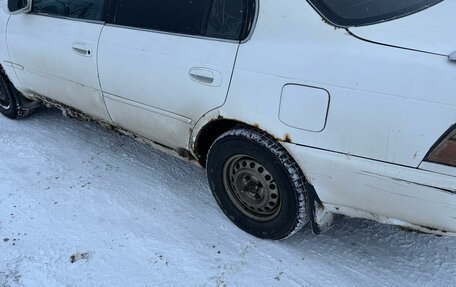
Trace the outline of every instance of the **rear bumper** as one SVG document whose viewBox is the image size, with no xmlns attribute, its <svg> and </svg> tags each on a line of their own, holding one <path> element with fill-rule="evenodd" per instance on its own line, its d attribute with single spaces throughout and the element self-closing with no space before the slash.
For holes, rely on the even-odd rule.
<svg viewBox="0 0 456 287">
<path fill-rule="evenodd" d="M 314 187 L 325 207 L 333 212 L 353 217 L 358 217 L 372 219 L 384 223 L 400 225 L 429 232 L 442 233 L 456 233 L 456 177 L 428 171 L 375 161 L 301 146 L 293 144 L 283 143 L 301 167 L 308 180 Z"/>
</svg>

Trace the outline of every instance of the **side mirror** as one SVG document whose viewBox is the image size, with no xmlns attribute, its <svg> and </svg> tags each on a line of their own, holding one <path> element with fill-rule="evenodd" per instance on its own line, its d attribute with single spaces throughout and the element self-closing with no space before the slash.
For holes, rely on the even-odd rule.
<svg viewBox="0 0 456 287">
<path fill-rule="evenodd" d="M 8 14 L 13 15 L 21 14 L 30 12 L 32 8 L 32 0 L 4 0 L 4 9 Z"/>
</svg>

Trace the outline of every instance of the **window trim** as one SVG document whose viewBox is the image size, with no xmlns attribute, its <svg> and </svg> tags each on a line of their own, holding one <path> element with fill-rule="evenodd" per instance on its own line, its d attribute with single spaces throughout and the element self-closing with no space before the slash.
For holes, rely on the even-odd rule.
<svg viewBox="0 0 456 287">
<path fill-rule="evenodd" d="M 259 0 L 246 0 L 251 1 L 254 6 L 253 13 L 255 14 L 248 17 L 248 23 L 243 25 L 245 28 L 246 24 L 247 24 L 249 31 L 245 33 L 245 37 L 243 39 L 239 40 L 226 39 L 222 38 L 205 36 L 201 35 L 193 35 L 182 33 L 170 32 L 145 28 L 134 27 L 126 25 L 122 25 L 114 23 L 117 15 L 119 4 L 118 0 L 105 0 L 110 2 L 110 12 L 108 12 L 105 25 L 111 27 L 133 30 L 149 32 L 173 36 L 177 36 L 197 39 L 218 41 L 222 42 L 242 44 L 246 42 L 251 38 L 257 22 L 259 11 Z"/>
<path fill-rule="evenodd" d="M 241 40 L 239 44 L 243 44 L 249 41 L 252 37 L 256 27 L 258 21 L 260 9 L 259 8 L 260 4 L 260 0 L 251 0 L 254 2 L 252 2 L 254 6 L 254 13 L 253 17 L 252 17 L 247 29 L 248 30 L 248 34 L 247 32 L 246 35 L 245 39 Z"/>
<path fill-rule="evenodd" d="M 155 30 L 146 28 L 131 27 L 131 26 L 115 24 L 110 23 L 106 23 L 105 26 L 108 27 L 119 28 L 123 29 L 140 31 L 166 35 L 184 37 L 188 38 L 192 38 L 206 40 L 214 40 L 222 42 L 233 43 L 239 44 L 240 43 L 238 40 L 234 40 L 219 38 L 211 37 L 196 35 L 192 35 L 180 33 L 168 32 L 159 30 Z"/>
<path fill-rule="evenodd" d="M 105 23 L 104 21 L 96 20 L 91 20 L 76 18 L 69 17 L 56 15 L 46 13 L 36 12 L 29 12 L 28 14 L 36 16 L 41 16 L 46 17 L 72 21 L 83 22 L 87 23 L 94 24 L 104 25 Z"/>
<path fill-rule="evenodd" d="M 28 14 L 37 16 L 41 16 L 60 19 L 80 22 L 84 22 L 94 24 L 100 24 L 104 25 L 106 22 L 108 15 L 109 17 L 109 12 L 111 9 L 112 4 L 113 0 L 105 0 L 105 2 L 102 9 L 102 15 L 101 20 L 91 20 L 79 18 L 69 17 L 65 16 L 46 13 L 33 11 L 33 9 L 35 1 L 32 1 L 32 5 L 31 10 Z"/>
<path fill-rule="evenodd" d="M 329 24 L 338 28 L 346 28 L 367 26 L 386 22 L 391 21 L 409 16 L 420 12 L 438 4 L 445 0 L 439 0 L 432 4 L 424 5 L 420 8 L 418 8 L 422 5 L 417 5 L 417 8 L 411 11 L 402 13 L 389 13 L 379 16 L 370 17 L 359 19 L 348 19 L 338 16 L 334 12 L 330 11 L 326 11 L 325 5 L 322 4 L 322 0 L 307 0 L 310 6 Z"/>
</svg>

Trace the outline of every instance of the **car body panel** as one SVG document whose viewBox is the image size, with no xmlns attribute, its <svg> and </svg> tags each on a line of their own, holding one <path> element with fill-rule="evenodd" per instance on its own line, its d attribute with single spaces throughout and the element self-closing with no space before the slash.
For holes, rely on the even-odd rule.
<svg viewBox="0 0 456 287">
<path fill-rule="evenodd" d="M 395 20 L 377 24 L 360 27 L 353 27 L 349 28 L 350 32 L 361 38 L 378 43 L 400 47 L 448 56 L 456 50 L 456 20 L 453 13 L 448 11 L 456 11 L 456 1 L 449 0 L 445 0 L 425 10 L 415 14 Z"/>
<path fill-rule="evenodd" d="M 386 223 L 396 223 L 403 226 L 400 221 L 422 226 L 431 229 L 436 229 L 456 233 L 456 178 L 432 172 L 379 162 L 341 154 L 304 147 L 286 143 L 285 146 L 302 168 L 307 178 L 317 191 L 319 197 L 325 206 L 332 206 L 331 211 L 344 214 L 344 210 L 349 211 L 351 216 L 362 217 L 363 212 L 370 214 L 375 220 Z M 360 211 L 357 216 L 351 209 Z"/>
<path fill-rule="evenodd" d="M 41 95 L 48 97 L 106 121 L 110 121 L 103 99 L 98 79 L 97 56 L 98 40 L 104 24 L 71 20 L 34 14 L 21 14 L 10 18 L 7 31 L 7 40 L 10 58 L 11 62 L 18 66 L 15 70 L 22 85 L 19 89 L 29 93 Z M 90 55 L 82 56 L 75 51 L 85 45 L 90 52 Z"/>
<path fill-rule="evenodd" d="M 3 69 L 8 76 L 11 82 L 16 86 L 21 86 L 20 82 L 18 81 L 17 76 L 11 63 L 10 58 L 8 53 L 6 29 L 10 16 L 3 12 L 3 10 L 0 10 L 0 64 Z M 4 4 L 3 0 L 0 0 L 0 5 L 2 8 Z"/>
<path fill-rule="evenodd" d="M 456 120 L 456 65 L 451 64 L 446 57 L 376 45 L 353 38 L 344 29 L 337 29 L 325 23 L 305 1 L 295 0 L 285 0 L 285 2 L 263 1 L 256 29 L 250 41 L 240 46 L 228 100 L 219 113 L 225 118 L 230 118 L 257 125 L 283 141 L 287 137 L 293 143 L 417 168 L 435 142 Z M 326 127 L 322 132 L 305 131 L 287 126 L 277 119 L 281 91 L 286 84 L 296 84 L 322 88 L 329 92 L 331 98 Z M 287 7 L 296 7 L 291 12 Z"/>
<path fill-rule="evenodd" d="M 446 165 L 434 163 L 423 161 L 420 166 L 419 168 L 423 170 L 425 170 L 437 173 L 454 177 L 456 177 L 456 169 L 453 167 Z"/>
<path fill-rule="evenodd" d="M 219 107 L 225 102 L 237 51 L 239 43 L 213 40 L 197 37 L 185 37 L 168 33 L 127 28 L 111 25 L 104 27 L 100 40 L 99 56 L 100 81 L 104 91 L 109 111 L 115 123 L 125 128 L 174 148 L 187 148 L 190 135 L 189 132 L 195 121 L 210 110 Z M 211 83 L 204 81 L 212 79 Z"/>
</svg>

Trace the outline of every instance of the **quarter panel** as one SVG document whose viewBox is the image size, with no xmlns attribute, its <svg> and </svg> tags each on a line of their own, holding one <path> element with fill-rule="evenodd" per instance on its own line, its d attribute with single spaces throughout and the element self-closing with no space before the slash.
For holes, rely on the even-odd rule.
<svg viewBox="0 0 456 287">
<path fill-rule="evenodd" d="M 454 15 L 454 11 L 456 11 L 456 1 L 447 0 L 439 3 L 425 10 L 412 15 L 391 21 L 367 26 L 350 28 L 349 30 L 357 36 L 374 42 L 434 53 L 445 55 L 449 55 L 456 50 L 456 39 L 455 35 L 456 27 L 456 21 Z"/>
<path fill-rule="evenodd" d="M 306 1 L 288 0 L 279 2 L 264 0 L 262 4 L 256 29 L 250 41 L 241 45 L 239 52 L 228 99 L 220 111 L 224 117 L 237 119 L 260 127 L 280 139 L 290 139 L 295 143 L 407 166 L 417 167 L 435 142 L 456 120 L 456 65 L 451 65 L 446 57 L 371 44 L 352 37 L 344 29 L 336 29 L 323 21 Z M 329 92 L 331 100 L 326 128 L 323 132 L 317 133 L 291 128 L 281 123 L 277 115 L 282 87 L 290 83 L 323 88 Z"/>
</svg>

